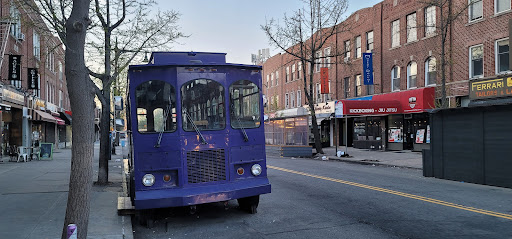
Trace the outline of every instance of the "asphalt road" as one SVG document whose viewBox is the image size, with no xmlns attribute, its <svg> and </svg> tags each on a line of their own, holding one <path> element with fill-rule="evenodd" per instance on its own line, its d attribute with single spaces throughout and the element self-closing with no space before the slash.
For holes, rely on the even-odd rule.
<svg viewBox="0 0 512 239">
<path fill-rule="evenodd" d="M 305 159 L 271 158 L 268 161 L 272 193 L 261 196 L 258 212 L 254 216 L 238 210 L 236 201 L 230 201 L 227 211 L 221 203 L 201 205 L 196 215 L 190 215 L 187 208 L 158 210 L 154 227 L 149 229 L 139 225 L 133 220 L 134 238 L 512 238 L 512 189 L 502 188 L 422 177 L 421 170 L 365 165 L 357 165 L 340 162 Z"/>
</svg>

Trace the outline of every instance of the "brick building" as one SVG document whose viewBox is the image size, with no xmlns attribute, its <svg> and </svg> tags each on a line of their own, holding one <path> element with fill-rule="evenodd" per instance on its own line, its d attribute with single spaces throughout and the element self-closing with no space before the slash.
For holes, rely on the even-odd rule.
<svg viewBox="0 0 512 239">
<path fill-rule="evenodd" d="M 412 149 L 418 150 L 429 146 L 429 133 L 428 110 L 440 106 L 441 90 L 441 37 L 440 30 L 448 14 L 448 6 L 443 7 L 429 6 L 419 1 L 393 0 L 385 0 L 371 7 L 359 10 L 347 18 L 344 22 L 353 28 L 349 31 L 341 32 L 329 40 L 329 44 L 318 56 L 329 56 L 330 52 L 344 51 L 342 56 L 324 58 L 319 66 L 329 67 L 330 94 L 320 94 L 320 69 L 314 69 L 314 99 L 320 109 L 329 108 L 325 113 L 330 116 L 320 117 L 322 138 L 328 138 L 332 146 L 340 139 L 338 145 L 345 145 L 345 135 L 350 146 L 365 148 Z M 487 0 L 475 1 L 468 7 L 468 0 L 453 0 L 451 8 L 453 13 L 462 12 L 449 27 L 445 46 L 446 54 L 446 89 L 449 107 L 467 106 L 469 102 L 469 79 L 488 77 L 511 73 L 508 64 L 508 20 L 512 17 L 511 0 Z M 264 92 L 268 100 L 266 111 L 271 118 L 279 118 L 294 117 L 295 108 L 306 105 L 302 77 L 297 71 L 300 66 L 290 55 L 283 53 L 273 56 L 263 64 Z M 402 102 L 397 114 L 358 114 L 350 115 L 345 133 L 345 120 L 332 119 L 334 111 L 334 100 L 366 100 L 370 107 L 383 108 L 387 106 L 376 102 L 394 100 Z M 366 52 L 372 52 L 374 85 L 364 85 L 362 55 Z M 297 74 L 287 80 L 286 76 L 293 73 Z M 345 109 L 352 103 L 347 103 Z"/>
<path fill-rule="evenodd" d="M 29 11 L 29 7 L 16 1 L 0 0 L 0 44 L 1 57 L 0 68 L 0 82 L 2 93 L 1 104 L 2 153 L 5 154 L 19 146 L 31 147 L 36 146 L 41 142 L 53 143 L 55 147 L 71 147 L 71 117 L 70 106 L 64 70 L 64 50 L 63 45 L 59 38 L 53 35 L 40 16 Z"/>
</svg>

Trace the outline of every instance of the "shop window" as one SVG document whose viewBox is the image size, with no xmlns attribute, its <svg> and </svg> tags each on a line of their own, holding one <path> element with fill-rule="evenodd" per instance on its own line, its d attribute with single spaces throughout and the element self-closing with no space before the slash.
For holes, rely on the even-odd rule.
<svg viewBox="0 0 512 239">
<path fill-rule="evenodd" d="M 388 142 L 393 143 L 402 143 L 403 141 L 403 116 L 401 115 L 389 115 L 388 118 Z"/>
<path fill-rule="evenodd" d="M 366 140 L 366 125 L 365 118 L 358 118 L 354 119 L 354 140 Z"/>
</svg>

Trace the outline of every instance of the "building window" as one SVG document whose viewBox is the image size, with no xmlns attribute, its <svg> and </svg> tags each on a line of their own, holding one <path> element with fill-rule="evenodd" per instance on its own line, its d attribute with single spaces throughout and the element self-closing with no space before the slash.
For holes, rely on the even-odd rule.
<svg viewBox="0 0 512 239">
<path fill-rule="evenodd" d="M 361 36 L 357 36 L 355 39 L 355 50 L 356 58 L 360 58 L 361 56 L 362 51 L 361 50 Z"/>
<path fill-rule="evenodd" d="M 374 48 L 373 31 L 371 31 L 366 33 L 366 50 L 368 51 L 372 51 Z"/>
<path fill-rule="evenodd" d="M 417 86 L 417 63 L 413 61 L 414 62 L 410 62 L 407 67 L 407 87 L 410 88 L 416 88 Z"/>
<path fill-rule="evenodd" d="M 355 97 L 361 96 L 362 94 L 362 88 L 361 75 L 356 75 L 355 78 Z"/>
<path fill-rule="evenodd" d="M 391 82 L 392 86 L 391 87 L 392 91 L 399 91 L 400 89 L 400 67 L 396 66 L 392 68 L 391 75 Z"/>
<path fill-rule="evenodd" d="M 468 0 L 469 2 L 469 10 L 468 8 L 469 14 L 469 21 L 473 21 L 479 19 L 481 19 L 483 16 L 483 1 L 481 0 Z"/>
<path fill-rule="evenodd" d="M 63 105 L 62 90 L 59 90 L 59 106 L 61 109 Z"/>
<path fill-rule="evenodd" d="M 322 102 L 321 89 L 321 85 L 317 83 L 316 86 L 316 103 L 320 103 Z"/>
<path fill-rule="evenodd" d="M 297 75 L 297 79 L 301 79 L 302 75 L 301 77 L 302 73 L 302 62 L 299 62 L 298 64 Z"/>
<path fill-rule="evenodd" d="M 267 83 L 266 86 L 268 88 L 272 85 L 269 85 L 270 80 L 268 79 L 270 79 L 270 75 L 267 75 L 266 80 Z"/>
<path fill-rule="evenodd" d="M 276 77 L 275 84 L 277 86 L 279 82 L 279 71 L 276 71 L 275 74 L 275 79 Z"/>
<path fill-rule="evenodd" d="M 436 10 L 435 6 L 430 6 L 425 9 L 425 24 L 426 22 L 425 31 L 425 36 L 431 36 L 435 34 L 436 28 Z"/>
<path fill-rule="evenodd" d="M 470 56 L 470 62 L 469 66 L 470 78 L 484 77 L 483 76 L 483 45 L 479 45 L 471 47 L 470 48 L 469 52 Z"/>
<path fill-rule="evenodd" d="M 294 63 L 292 66 L 291 79 L 291 81 L 294 81 L 295 80 L 295 76 L 296 66 Z"/>
<path fill-rule="evenodd" d="M 506 73 L 510 71 L 509 64 L 509 39 L 504 39 L 496 41 L 496 73 L 498 74 L 502 73 Z"/>
<path fill-rule="evenodd" d="M 344 41 L 345 51 L 344 53 L 344 57 L 347 61 L 350 57 L 350 40 L 346 40 L 348 41 Z"/>
<path fill-rule="evenodd" d="M 495 0 L 495 13 L 498 13 L 506 11 L 511 9 L 511 0 Z"/>
<path fill-rule="evenodd" d="M 20 13 L 18 9 L 13 5 L 11 5 L 10 8 L 10 16 L 12 20 L 11 28 L 10 30 L 12 37 L 13 35 L 15 39 L 19 39 L 22 33 L 21 32 L 21 22 Z"/>
<path fill-rule="evenodd" d="M 374 89 L 374 85 L 366 85 L 367 89 L 367 95 L 373 95 L 375 90 Z"/>
<path fill-rule="evenodd" d="M 295 93 L 293 92 L 291 92 L 290 95 L 291 108 L 295 108 Z"/>
<path fill-rule="evenodd" d="M 400 33 L 399 24 L 399 20 L 396 20 L 392 22 L 391 29 L 391 38 L 392 36 L 391 43 L 391 48 L 396 47 L 400 45 Z"/>
<path fill-rule="evenodd" d="M 271 73 L 271 85 L 269 86 L 274 86 L 274 77 L 275 73 Z"/>
<path fill-rule="evenodd" d="M 425 63 L 425 86 L 434 85 L 436 84 L 437 69 L 436 68 L 436 58 L 432 57 L 430 57 Z"/>
<path fill-rule="evenodd" d="M 320 51 L 316 52 L 315 63 L 315 72 L 320 72 L 320 68 L 322 67 L 322 61 L 321 56 L 322 58 L 322 53 L 323 52 Z"/>
<path fill-rule="evenodd" d="M 416 13 L 412 13 L 412 14 L 407 15 L 407 42 L 412 42 L 417 40 L 417 32 Z"/>
<path fill-rule="evenodd" d="M 285 81 L 286 83 L 290 81 L 289 80 L 290 71 L 289 67 L 286 67 L 285 70 Z"/>
<path fill-rule="evenodd" d="M 301 106 L 302 104 L 302 97 L 301 90 L 298 90 L 297 93 L 297 106 Z"/>
<path fill-rule="evenodd" d="M 289 107 L 289 95 L 287 92 L 285 95 L 285 108 L 288 109 Z"/>
<path fill-rule="evenodd" d="M 330 54 L 331 49 L 330 46 L 329 48 L 325 48 L 324 51 L 324 56 L 325 58 L 324 63 L 324 67 L 330 68 L 331 58 L 330 59 L 331 52 Z"/>
<path fill-rule="evenodd" d="M 63 66 L 62 62 L 59 61 L 58 64 L 58 68 L 59 72 L 58 76 L 60 81 L 63 81 Z"/>
<path fill-rule="evenodd" d="M 350 78 L 349 77 L 345 77 L 347 78 L 344 78 L 344 97 L 345 99 L 350 97 L 350 93 L 348 92 L 350 92 L 349 83 Z"/>
<path fill-rule="evenodd" d="M 34 29 L 33 34 L 33 53 L 34 57 L 38 60 L 40 60 L 40 38 L 36 31 Z"/>
</svg>

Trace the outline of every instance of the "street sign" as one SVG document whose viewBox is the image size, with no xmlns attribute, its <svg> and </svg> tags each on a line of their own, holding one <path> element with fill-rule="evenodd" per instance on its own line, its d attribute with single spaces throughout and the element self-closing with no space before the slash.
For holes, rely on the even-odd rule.
<svg viewBox="0 0 512 239">
<path fill-rule="evenodd" d="M 373 68 L 372 53 L 363 53 L 363 67 L 364 85 L 373 85 Z"/>
<path fill-rule="evenodd" d="M 322 67 L 321 70 L 321 94 L 329 94 L 329 79 L 328 68 L 326 67 Z"/>
</svg>

